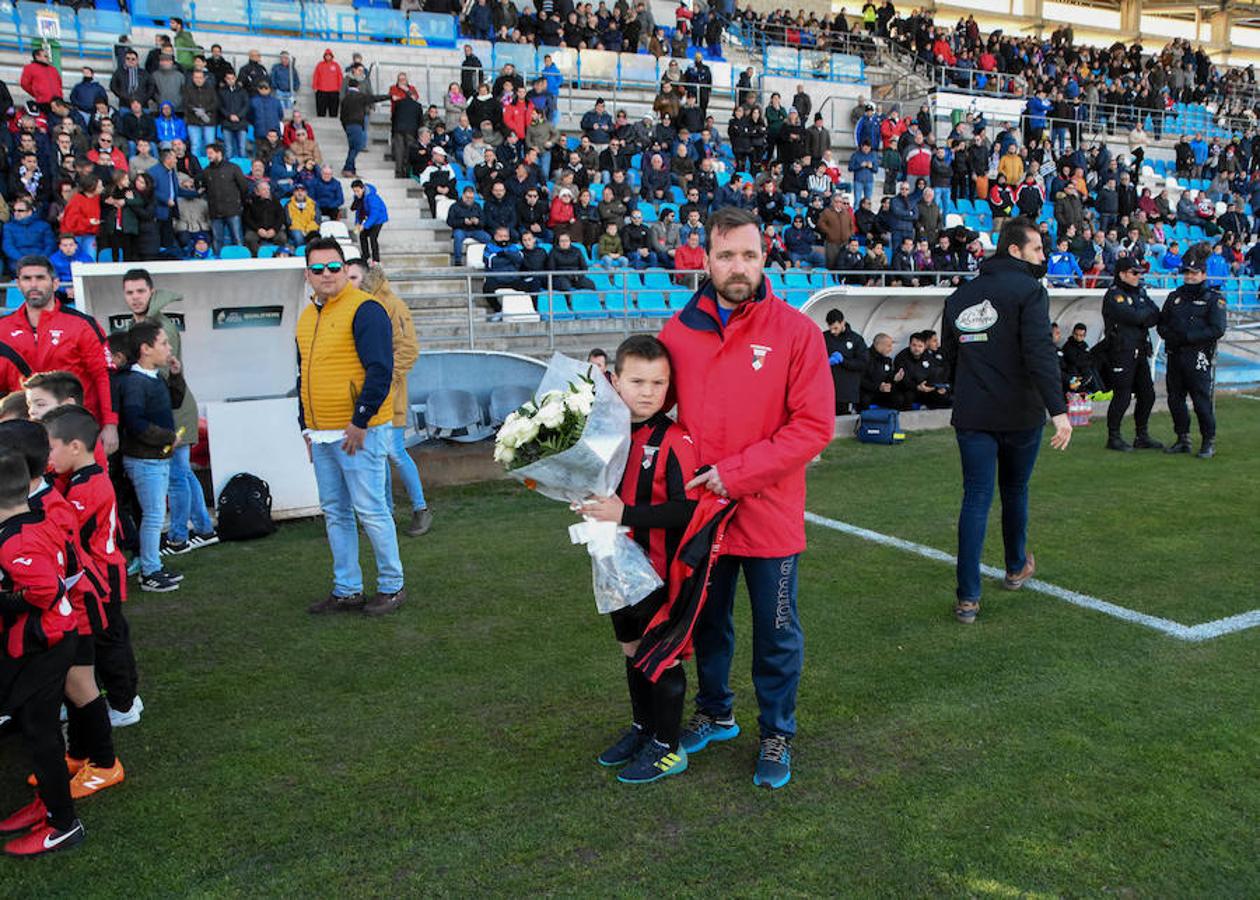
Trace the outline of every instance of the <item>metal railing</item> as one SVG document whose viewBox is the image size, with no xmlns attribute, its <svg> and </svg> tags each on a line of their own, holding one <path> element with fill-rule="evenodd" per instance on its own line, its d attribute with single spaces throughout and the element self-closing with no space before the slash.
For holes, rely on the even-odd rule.
<svg viewBox="0 0 1260 900">
<path fill-rule="evenodd" d="M 509 338 L 533 341 L 554 350 L 558 338 L 570 333 L 606 333 L 627 335 L 637 329 L 657 327 L 643 320 L 659 320 L 673 315 L 687 303 L 707 273 L 696 271 L 605 269 L 594 263 L 583 271 L 492 272 L 468 268 L 438 272 L 390 271 L 391 283 L 421 316 L 417 324 L 439 335 L 445 328 L 448 342 L 458 341 L 475 350 L 479 342 Z M 909 290 L 928 288 L 949 289 L 976 276 L 977 272 L 797 269 L 783 269 L 777 265 L 766 268 L 774 294 L 798 309 L 819 291 L 838 288 Z M 1260 277 L 1232 276 L 1221 285 L 1234 324 L 1251 322 L 1260 310 Z M 431 296 L 403 287 L 408 283 L 421 285 L 434 281 L 461 283 L 460 293 L 446 292 L 442 298 L 446 312 L 424 309 Z M 1110 275 L 1087 275 L 1076 284 L 1047 284 L 1051 291 L 1062 288 L 1076 295 L 1085 290 L 1104 291 L 1112 282 Z M 1145 284 L 1155 294 L 1180 284 L 1178 274 L 1148 274 Z"/>
</svg>

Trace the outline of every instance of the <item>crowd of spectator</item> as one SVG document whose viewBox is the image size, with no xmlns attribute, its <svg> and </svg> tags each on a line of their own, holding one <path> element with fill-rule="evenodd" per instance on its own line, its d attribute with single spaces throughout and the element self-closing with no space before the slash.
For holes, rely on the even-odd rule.
<svg viewBox="0 0 1260 900">
<path fill-rule="evenodd" d="M 358 183 L 348 199 L 332 165 L 326 164 L 313 129 L 293 103 L 304 82 L 288 52 L 267 67 L 256 49 L 238 71 L 217 43 L 203 53 L 178 17 L 146 53 L 122 36 L 116 48 L 116 69 L 105 84 L 85 65 L 68 93 L 45 48 L 35 50 L 20 79 L 30 101 L 16 105 L 8 87 L 0 80 L 0 102 L 7 126 L 0 141 L 0 216 L 5 264 L 9 271 L 24 254 L 49 255 L 67 270 L 73 260 L 210 259 L 234 245 L 254 256 L 294 253 L 325 220 L 342 218 L 349 200 L 368 255 L 379 260 L 375 237 L 387 214 L 371 186 Z M 339 115 L 349 138 L 350 153 L 341 170 L 342 177 L 354 177 L 354 155 L 366 145 L 363 119 L 375 98 L 362 90 L 367 71 L 358 56 L 343 70 L 330 49 L 310 79 L 321 109 Z"/>
<path fill-rule="evenodd" d="M 721 41 L 726 19 L 720 9 L 711 11 L 707 0 L 692 0 L 678 3 L 673 26 L 658 26 L 648 0 L 616 0 L 611 9 L 605 0 L 600 0 L 597 7 L 591 3 L 575 3 L 571 0 L 545 0 L 520 8 L 510 0 L 472 0 L 466 6 L 460 20 L 462 34 L 468 38 L 548 47 L 649 53 L 656 57 L 686 57 L 690 49 L 706 48 L 715 58 L 721 55 Z"/>
</svg>

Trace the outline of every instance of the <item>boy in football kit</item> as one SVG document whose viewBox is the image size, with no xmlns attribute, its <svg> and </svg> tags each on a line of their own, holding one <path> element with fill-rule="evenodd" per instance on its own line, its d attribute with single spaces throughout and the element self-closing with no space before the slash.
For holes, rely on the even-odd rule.
<svg viewBox="0 0 1260 900">
<path fill-rule="evenodd" d="M 616 497 L 592 497 L 579 510 L 585 516 L 630 527 L 633 539 L 647 552 L 657 573 L 665 579 L 696 504 L 684 488 L 698 464 L 690 437 L 662 411 L 670 382 L 670 360 L 665 346 L 653 336 L 637 335 L 626 339 L 617 349 L 611 383 L 631 411 L 632 444 L 622 482 Z M 655 684 L 631 663 L 649 624 L 669 596 L 668 583 L 637 604 L 611 613 L 614 633 L 623 650 L 633 718 L 631 727 L 597 758 L 605 766 L 626 765 L 617 778 L 625 783 L 648 783 L 687 770 L 687 754 L 678 744 L 686 689 L 685 670 L 677 663 L 664 670 Z"/>
<path fill-rule="evenodd" d="M 91 532 L 100 544 L 95 551 L 83 540 L 84 550 L 100 580 L 92 587 L 98 602 L 104 605 L 104 627 L 94 632 L 96 672 L 105 691 L 111 727 L 118 728 L 138 724 L 144 705 L 137 693 L 138 676 L 127 623 L 120 604 L 125 600 L 125 575 L 115 582 L 110 579 L 116 575 L 111 562 L 121 557 L 117 537 L 121 526 L 115 498 L 113 479 L 107 476 L 106 490 L 94 485 L 86 512 L 75 507 L 76 535 L 87 527 L 86 516 L 97 515 L 102 525 Z M 49 372 L 31 376 L 25 383 L 31 418 L 41 422 L 53 411 L 63 408 L 85 412 L 82 385 L 71 372 Z M 57 470 L 54 465 L 52 473 L 57 490 L 63 497 L 69 493 L 71 479 L 75 472 L 73 467 Z M 99 439 L 92 451 L 92 461 L 105 472 L 108 465 Z M 108 531 L 103 527 L 112 522 Z"/>
<path fill-rule="evenodd" d="M 16 835 L 3 846 L 8 855 L 30 857 L 72 847 L 84 839 L 84 829 L 77 817 L 71 793 L 58 714 L 77 639 L 74 613 L 64 585 L 64 536 L 60 529 L 28 504 L 30 472 L 21 454 L 0 448 L 0 638 L 4 642 L 0 660 L 0 711 L 12 717 L 22 732 L 39 785 L 36 799 L 0 822 L 0 834 Z"/>
<path fill-rule="evenodd" d="M 79 800 L 124 781 L 123 769 L 114 752 L 108 705 L 97 687 L 95 672 L 95 637 L 105 631 L 105 606 L 95 565 L 81 541 L 78 519 L 71 504 L 53 488 L 45 474 L 49 459 L 49 436 L 43 425 L 33 421 L 23 422 L 0 423 L 0 447 L 21 453 L 32 473 L 28 501 L 32 509 L 59 527 L 63 535 L 67 592 L 74 611 L 79 639 L 65 685 L 68 745 L 66 763 L 71 780 L 72 799 Z M 33 774 L 29 780 L 34 787 L 36 779 Z"/>
</svg>

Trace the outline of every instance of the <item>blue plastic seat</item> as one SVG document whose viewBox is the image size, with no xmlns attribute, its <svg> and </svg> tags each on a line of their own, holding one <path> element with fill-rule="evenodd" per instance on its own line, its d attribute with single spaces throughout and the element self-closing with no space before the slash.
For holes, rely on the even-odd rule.
<svg viewBox="0 0 1260 900">
<path fill-rule="evenodd" d="M 570 294 L 569 299 L 570 306 L 576 318 L 585 319 L 604 318 L 607 313 L 600 301 L 599 295 L 594 292 L 585 290 L 579 290 Z"/>
<path fill-rule="evenodd" d="M 25 302 L 21 290 L 15 285 L 11 285 L 6 288 L 5 299 L 5 309 L 10 310 L 18 308 Z"/>
<path fill-rule="evenodd" d="M 279 248 L 275 245 L 269 244 L 264 244 L 259 247 L 257 258 L 260 259 L 266 259 L 274 257 Z"/>
<path fill-rule="evenodd" d="M 652 289 L 638 292 L 637 303 L 639 313 L 643 315 L 669 315 L 671 311 L 669 304 L 669 295 L 667 291 L 656 290 Z"/>
<path fill-rule="evenodd" d="M 218 257 L 223 260 L 236 259 L 251 259 L 252 256 L 248 248 L 237 245 L 230 245 L 222 248 Z"/>
</svg>

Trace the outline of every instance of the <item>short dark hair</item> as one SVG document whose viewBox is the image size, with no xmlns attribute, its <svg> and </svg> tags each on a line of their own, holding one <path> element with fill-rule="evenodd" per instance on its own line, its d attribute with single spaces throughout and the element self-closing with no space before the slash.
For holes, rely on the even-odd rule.
<svg viewBox="0 0 1260 900">
<path fill-rule="evenodd" d="M 46 470 L 50 448 L 48 438 L 48 434 L 44 426 L 38 422 L 27 420 L 12 420 L 0 423 L 0 447 L 17 452 L 24 458 L 29 474 L 41 473 Z"/>
<path fill-rule="evenodd" d="M 0 504 L 9 507 L 17 507 L 25 504 L 29 492 L 30 480 L 30 469 L 22 455 L 18 452 L 0 447 Z"/>
<path fill-rule="evenodd" d="M 119 353 L 126 357 L 130 356 L 129 336 L 126 331 L 118 331 L 108 335 L 106 341 L 108 347 L 111 353 Z"/>
<path fill-rule="evenodd" d="M 335 252 L 340 259 L 344 262 L 346 258 L 342 246 L 335 238 L 327 237 L 320 237 L 314 239 L 307 243 L 306 255 L 309 258 L 312 253 L 319 251 L 330 250 Z"/>
<path fill-rule="evenodd" d="M 39 267 L 44 268 L 50 277 L 56 277 L 55 269 L 50 261 L 47 257 L 42 255 L 31 254 L 22 257 L 18 260 L 13 270 L 15 275 L 19 274 L 22 269 L 29 267 Z"/>
<path fill-rule="evenodd" d="M 72 372 L 57 370 L 33 374 L 22 382 L 24 389 L 36 388 L 46 391 L 50 394 L 60 403 L 70 400 L 79 405 L 84 404 L 84 389 L 81 380 Z"/>
<path fill-rule="evenodd" d="M 631 335 L 619 345 L 616 351 L 615 358 L 614 371 L 618 373 L 622 371 L 625 361 L 629 358 L 634 358 L 650 361 L 661 359 L 670 362 L 669 352 L 664 344 L 656 336 L 645 334 Z"/>
<path fill-rule="evenodd" d="M 351 267 L 356 267 L 361 269 L 366 273 L 369 269 L 368 263 L 362 256 L 347 260 L 346 264 L 348 268 Z"/>
<path fill-rule="evenodd" d="M 163 329 L 159 323 L 150 319 L 144 319 L 132 325 L 128 332 L 129 343 L 128 348 L 129 360 L 133 362 L 138 361 L 142 346 L 153 346 Z"/>
<path fill-rule="evenodd" d="M 826 324 L 830 326 L 831 324 L 842 323 L 846 320 L 841 310 L 833 308 L 826 315 Z"/>
<path fill-rule="evenodd" d="M 1029 243 L 1032 237 L 1040 233 L 1036 224 L 1028 218 L 1016 217 L 1007 220 L 1000 231 L 996 254 L 1000 257 L 1009 255 L 1009 247 L 1015 246 L 1021 249 Z"/>
<path fill-rule="evenodd" d="M 1080 330 L 1084 331 L 1088 331 L 1086 324 L 1082 322 L 1077 322 L 1072 326 L 1072 331 Z"/>
<path fill-rule="evenodd" d="M 602 348 L 596 347 L 591 349 L 587 355 L 587 359 L 589 360 L 594 357 L 602 357 L 606 360 L 608 356 L 607 352 Z"/>
<path fill-rule="evenodd" d="M 0 401 L 0 419 L 29 419 L 29 412 L 25 391 L 17 390 L 5 395 Z"/>
<path fill-rule="evenodd" d="M 87 410 L 80 406 L 62 406 L 49 411 L 42 419 L 42 423 L 46 430 L 49 438 L 54 438 L 66 443 L 79 440 L 89 452 L 95 447 L 99 436 L 100 428 L 96 420 Z"/>
<path fill-rule="evenodd" d="M 149 288 L 153 289 L 153 280 L 151 275 L 146 269 L 140 268 L 134 268 L 126 271 L 122 277 L 123 284 L 130 281 L 144 281 Z"/>
<path fill-rule="evenodd" d="M 710 214 L 705 226 L 710 248 L 715 235 L 724 234 L 739 228 L 751 225 L 760 232 L 760 221 L 756 212 L 736 207 L 727 206 L 719 209 Z"/>
</svg>

